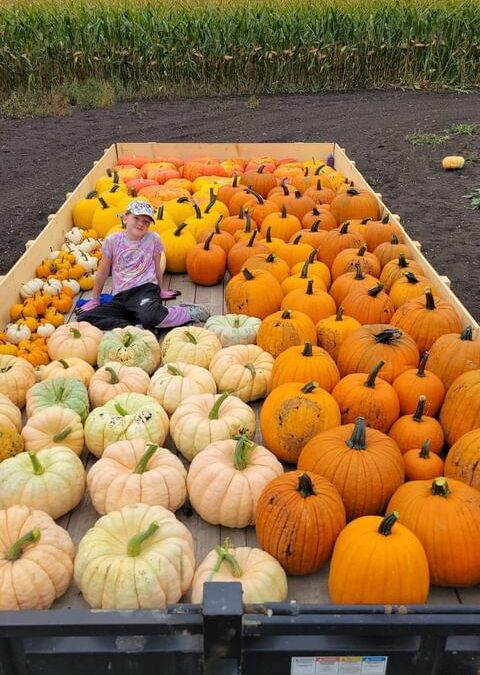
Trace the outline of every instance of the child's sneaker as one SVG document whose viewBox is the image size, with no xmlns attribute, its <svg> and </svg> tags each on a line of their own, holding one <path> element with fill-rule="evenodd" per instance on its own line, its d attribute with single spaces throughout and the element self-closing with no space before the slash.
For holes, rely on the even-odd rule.
<svg viewBox="0 0 480 675">
<path fill-rule="evenodd" d="M 206 306 L 198 304 L 181 304 L 180 306 L 188 310 L 192 321 L 200 323 L 204 323 L 210 316 L 210 311 Z"/>
</svg>

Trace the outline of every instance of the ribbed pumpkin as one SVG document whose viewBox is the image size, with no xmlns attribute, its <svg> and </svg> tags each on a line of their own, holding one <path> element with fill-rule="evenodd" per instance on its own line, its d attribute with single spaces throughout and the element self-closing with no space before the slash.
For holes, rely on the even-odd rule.
<svg viewBox="0 0 480 675">
<path fill-rule="evenodd" d="M 366 427 L 364 419 L 359 417 L 354 424 L 338 426 L 315 436 L 304 446 L 298 460 L 298 469 L 314 472 L 330 480 L 338 490 L 344 503 L 348 521 L 361 516 L 382 513 L 389 499 L 404 480 L 404 465 L 401 453 L 395 441 L 380 431 Z"/>
<path fill-rule="evenodd" d="M 191 281 L 196 284 L 207 286 L 211 286 L 218 283 L 222 280 L 225 273 L 227 256 L 223 248 L 212 242 L 215 233 L 212 232 L 203 243 L 200 243 L 188 250 L 186 258 L 186 271 Z"/>
<path fill-rule="evenodd" d="M 409 259 L 402 253 L 395 259 L 390 261 L 384 266 L 380 275 L 380 280 L 384 285 L 387 292 L 388 292 L 394 283 L 401 278 L 404 273 L 409 271 L 419 275 L 423 275 L 423 269 L 420 264 L 413 260 Z"/>
<path fill-rule="evenodd" d="M 343 303 L 343 301 L 350 291 L 355 288 L 362 287 L 369 289 L 376 286 L 378 284 L 378 280 L 374 277 L 364 273 L 361 267 L 358 263 L 354 263 L 355 271 L 345 273 L 339 276 L 332 284 L 329 291 L 338 306 Z"/>
<path fill-rule="evenodd" d="M 453 382 L 457 377 L 465 372 L 480 368 L 480 337 L 477 332 L 474 338 L 472 326 L 468 326 L 459 333 L 450 333 L 440 336 L 433 344 L 430 350 L 429 362 L 428 366 L 430 371 L 437 375 L 443 383 L 446 390 L 448 390 Z"/>
<path fill-rule="evenodd" d="M 41 410 L 29 418 L 21 433 L 25 444 L 25 450 L 35 452 L 58 445 L 70 448 L 75 454 L 80 455 L 84 447 L 84 440 L 83 425 L 80 416 L 72 409 L 56 405 Z"/>
<path fill-rule="evenodd" d="M 436 416 L 443 402 L 445 395 L 445 389 L 440 379 L 433 373 L 429 370 L 425 370 L 429 356 L 429 352 L 424 352 L 419 364 L 418 369 L 411 369 L 407 370 L 396 378 L 392 384 L 398 396 L 400 403 L 400 409 L 402 414 L 413 414 L 417 408 L 419 395 L 426 395 L 425 412 L 432 417 Z"/>
<path fill-rule="evenodd" d="M 445 476 L 449 478 L 451 477 L 461 481 L 477 489 L 480 489 L 480 429 L 473 429 L 460 437 L 452 446 L 449 450 L 445 462 Z"/>
<path fill-rule="evenodd" d="M 267 271 L 273 275 L 280 283 L 290 274 L 290 268 L 286 261 L 273 252 L 268 253 L 260 253 L 250 257 L 245 262 L 245 267 L 251 270 L 255 270 L 262 269 Z"/>
<path fill-rule="evenodd" d="M 293 290 L 286 294 L 282 301 L 281 306 L 282 310 L 288 309 L 295 310 L 305 313 L 312 321 L 315 324 L 322 319 L 326 318 L 336 311 L 336 306 L 334 301 L 330 295 L 322 289 L 318 289 L 314 288 L 314 279 L 308 279 L 305 289 L 298 288 Z"/>
<path fill-rule="evenodd" d="M 263 398 L 269 393 L 271 384 L 272 371 L 274 360 L 272 355 L 257 345 L 251 344 L 247 345 L 235 345 L 223 348 L 216 353 L 209 365 L 209 369 L 217 386 L 219 392 L 227 391 L 232 394 L 239 397 L 242 401 L 247 402 Z"/>
<path fill-rule="evenodd" d="M 13 404 L 19 408 L 23 408 L 26 401 L 26 394 L 36 381 L 35 369 L 29 362 L 22 358 L 10 355 L 0 355 L 0 393 L 6 396 Z"/>
<path fill-rule="evenodd" d="M 313 573 L 322 567 L 331 554 L 336 539 L 345 525 L 345 510 L 338 492 L 328 480 L 314 473 L 298 471 L 291 471 L 270 481 L 263 490 L 258 501 L 256 512 L 256 534 L 261 547 L 276 558 L 288 574 L 296 575 Z"/>
<path fill-rule="evenodd" d="M 60 359 L 52 362 L 39 368 L 39 375 L 41 381 L 48 379 L 58 378 L 77 379 L 87 386 L 95 372 L 92 366 L 87 362 L 82 359 L 71 357 L 66 359 Z"/>
<path fill-rule="evenodd" d="M 409 368 L 416 367 L 419 361 L 419 354 L 417 346 L 411 337 L 398 328 L 394 328 L 386 324 L 373 324 L 363 326 L 347 336 L 340 347 L 337 360 L 337 365 L 342 376 L 357 372 L 369 372 L 381 360 L 386 362 L 382 372 L 382 378 L 391 384 L 396 377 Z"/>
<path fill-rule="evenodd" d="M 336 540 L 329 571 L 328 586 L 331 602 L 339 604 L 409 604 L 426 603 L 429 592 L 429 570 L 427 557 L 420 541 L 408 528 L 398 522 L 399 514 L 394 511 L 383 518 L 379 516 L 365 516 L 349 523 Z"/>
<path fill-rule="evenodd" d="M 231 439 L 220 440 L 210 444 L 193 458 L 188 472 L 187 483 L 189 497 L 192 506 L 204 521 L 215 525 L 219 524 L 226 527 L 242 528 L 255 523 L 255 511 L 261 491 L 269 481 L 283 473 L 282 465 L 270 451 L 240 434 Z"/>
<path fill-rule="evenodd" d="M 317 259 L 317 250 L 314 249 L 305 261 L 297 263 L 291 268 L 290 272 L 291 276 L 300 273 L 304 267 L 306 261 L 308 264 L 308 271 L 312 274 L 321 278 L 326 288 L 329 288 L 331 284 L 331 275 L 328 266 Z"/>
<path fill-rule="evenodd" d="M 387 433 L 391 426 L 397 419 L 400 413 L 400 406 L 398 397 L 392 385 L 381 379 L 381 369 L 385 365 L 383 361 L 379 361 L 368 375 L 363 373 L 356 373 L 348 375 L 341 379 L 333 389 L 332 394 L 340 408 L 342 424 L 353 423 L 358 416 L 362 416 L 365 420 L 366 426 Z M 380 372 L 380 378 L 376 377 Z"/>
<path fill-rule="evenodd" d="M 430 447 L 431 452 L 438 454 L 443 450 L 444 436 L 442 428 L 439 422 L 433 417 L 424 415 L 426 400 L 426 396 L 420 395 L 418 399 L 416 410 L 412 415 L 404 415 L 397 420 L 390 429 L 389 434 L 396 442 L 403 454 L 411 449 L 420 447 L 424 439 L 429 438 L 431 442 Z"/>
<path fill-rule="evenodd" d="M 373 254 L 377 257 L 383 269 L 387 263 L 399 257 L 402 252 L 405 256 L 409 257 L 411 253 L 409 246 L 400 242 L 399 238 L 394 234 L 388 242 L 384 242 L 380 244 L 373 250 Z"/>
<path fill-rule="evenodd" d="M 98 348 L 104 332 L 85 321 L 79 322 L 72 322 L 58 327 L 55 332 L 48 340 L 48 351 L 49 355 L 52 360 L 74 357 L 80 358 L 92 365 L 96 365 Z"/>
<path fill-rule="evenodd" d="M 391 324 L 400 328 L 408 333 L 415 341 L 420 351 L 430 350 L 435 340 L 442 335 L 448 333 L 460 332 L 462 326 L 459 318 L 453 306 L 448 302 L 433 296 L 432 292 L 427 288 L 424 298 L 417 298 L 407 302 L 397 309 L 391 320 Z"/>
<path fill-rule="evenodd" d="M 447 444 L 452 445 L 468 432 L 480 427 L 480 369 L 466 372 L 456 378 L 448 390 L 440 412 L 440 422 L 444 431 Z"/>
<path fill-rule="evenodd" d="M 405 479 L 409 481 L 412 480 L 430 480 L 443 475 L 444 469 L 444 462 L 438 454 L 430 453 L 430 439 L 425 439 L 421 448 L 412 449 L 406 452 L 403 456 L 405 467 Z"/>
<path fill-rule="evenodd" d="M 223 347 L 214 332 L 195 326 L 174 328 L 167 333 L 164 338 L 162 343 L 161 350 L 162 363 L 167 363 L 179 361 L 196 365 L 204 368 L 208 367 L 215 353 Z"/>
<path fill-rule="evenodd" d="M 351 218 L 357 219 L 370 218 L 377 220 L 380 218 L 380 212 L 379 205 L 375 197 L 369 192 L 365 190 L 358 190 L 355 188 L 350 188 L 336 196 L 331 203 L 331 212 L 339 224 Z"/>
<path fill-rule="evenodd" d="M 315 250 L 312 245 L 302 242 L 301 235 L 298 234 L 290 241 L 279 246 L 276 250 L 276 254 L 286 262 L 291 269 L 297 263 L 305 261 Z"/>
<path fill-rule="evenodd" d="M 389 323 L 390 320 L 394 313 L 394 307 L 390 297 L 384 292 L 382 283 L 378 283 L 372 287 L 353 287 L 341 302 L 347 315 L 351 316 L 359 321 L 362 325 L 380 323 Z"/>
<path fill-rule="evenodd" d="M 402 514 L 402 523 L 415 534 L 422 543 L 428 559 L 432 584 L 443 586 L 470 586 L 480 582 L 480 492 L 469 486 L 452 478 L 448 479 L 440 477 L 433 480 L 411 481 L 401 486 L 392 497 L 387 508 L 388 512 L 395 510 Z"/>
<path fill-rule="evenodd" d="M 316 344 L 316 334 L 315 325 L 307 314 L 294 310 L 286 309 L 267 316 L 262 322 L 259 328 L 256 339 L 257 345 L 271 354 L 275 358 L 282 352 L 290 347 L 303 344 L 307 341 Z"/>
<path fill-rule="evenodd" d="M 153 373 L 160 363 L 160 349 L 158 341 L 152 332 L 135 326 L 128 326 L 124 328 L 115 328 L 104 333 L 98 347 L 97 363 L 101 367 L 108 362 L 115 361 L 127 366 L 141 367 L 148 374 Z"/>
<path fill-rule="evenodd" d="M 273 389 L 263 403 L 260 414 L 260 423 L 262 435 L 265 444 L 279 459 L 291 463 L 296 463 L 301 450 L 305 443 L 317 433 L 340 425 L 340 413 L 338 405 L 333 397 L 326 391 L 319 387 L 317 382 L 312 381 L 306 384 L 301 382 L 291 382 L 282 384 Z"/>
<path fill-rule="evenodd" d="M 250 317 L 244 314 L 220 314 L 210 316 L 205 323 L 204 328 L 213 332 L 219 339 L 223 347 L 231 346 L 237 344 L 251 344 L 255 342 L 256 336 L 261 320 L 256 317 Z"/>
<path fill-rule="evenodd" d="M 334 360 L 336 361 L 341 344 L 348 335 L 361 327 L 360 323 L 352 317 L 344 316 L 344 308 L 340 305 L 335 315 L 333 315 L 321 320 L 316 324 L 317 340 L 318 345 L 327 351 Z"/>
<path fill-rule="evenodd" d="M 73 379 L 53 378 L 36 384 L 28 390 L 27 394 L 26 407 L 27 416 L 31 418 L 36 412 L 45 411 L 55 405 L 71 409 L 77 413 L 84 423 L 90 408 L 87 390 L 84 384 L 78 380 Z"/>
<path fill-rule="evenodd" d="M 304 345 L 292 346 L 278 355 L 273 364 L 271 385 L 272 389 L 287 382 L 306 382 L 315 381 L 326 391 L 331 392 L 333 388 L 338 382 L 340 378 L 337 366 L 327 351 L 307 341 Z"/>
<path fill-rule="evenodd" d="M 164 245 L 166 260 L 166 268 L 167 272 L 176 273 L 185 273 L 187 256 L 189 250 L 195 247 L 197 242 L 195 236 L 187 230 L 187 225 L 184 221 L 174 229 L 168 230 L 162 234 L 162 241 Z"/>
<path fill-rule="evenodd" d="M 263 236 L 265 236 L 269 227 L 271 236 L 272 237 L 280 239 L 284 242 L 289 242 L 291 236 L 297 234 L 302 228 L 301 222 L 296 215 L 287 212 L 286 208 L 283 206 L 280 211 L 272 213 L 266 216 L 261 225 L 260 230 Z"/>
<path fill-rule="evenodd" d="M 4 394 L 0 392 L 0 428 L 7 430 L 10 429 L 20 432 L 22 428 L 22 418 L 20 409 Z"/>
<path fill-rule="evenodd" d="M 288 214 L 291 214 L 295 216 L 301 221 L 305 214 L 311 210 L 315 205 L 313 199 L 306 195 L 302 195 L 300 191 L 296 190 L 292 194 L 287 189 L 287 194 L 276 194 L 271 197 L 271 201 L 275 203 L 280 209 L 284 206 Z"/>
<path fill-rule="evenodd" d="M 146 393 L 156 399 L 169 415 L 173 413 L 183 400 L 189 396 L 202 393 L 217 393 L 217 388 L 214 378 L 206 368 L 182 362 L 170 362 L 158 369 L 152 377 Z"/>
<path fill-rule="evenodd" d="M 323 277 L 316 275 L 310 268 L 314 266 L 311 265 L 308 258 L 304 263 L 300 271 L 287 277 L 281 284 L 282 292 L 286 295 L 293 290 L 297 289 L 306 290 L 308 281 L 313 280 L 314 288 L 318 290 L 327 290 Z"/>
<path fill-rule="evenodd" d="M 255 171 L 250 171 L 246 172 L 240 177 L 239 182 L 240 184 L 253 189 L 264 197 L 267 197 L 269 191 L 277 185 L 277 180 L 272 174 L 264 170 L 266 165 L 260 164 Z"/>
<path fill-rule="evenodd" d="M 396 235 L 399 241 L 403 243 L 404 239 L 404 234 L 402 228 L 395 222 L 391 220 L 389 214 L 385 214 L 380 220 L 369 220 L 365 233 L 365 238 L 369 251 L 374 251 L 382 242 L 390 242 L 392 236 Z"/>
<path fill-rule="evenodd" d="M 355 270 L 355 261 L 359 264 L 364 273 L 376 277 L 380 277 L 381 267 L 379 262 L 374 254 L 367 252 L 366 244 L 362 244 L 359 248 L 345 249 L 336 256 L 332 264 L 332 278 L 335 279 L 342 274 Z"/>
<path fill-rule="evenodd" d="M 350 232 L 348 220 L 338 228 L 329 231 L 323 239 L 318 255 L 318 259 L 326 264 L 331 269 L 336 256 L 343 250 L 351 248 L 359 248 L 364 242 L 363 238 L 356 232 Z"/>
<path fill-rule="evenodd" d="M 124 365 L 115 361 L 108 361 L 95 372 L 90 382 L 88 389 L 88 393 L 92 407 L 95 408 L 103 405 L 120 393 L 137 393 L 146 394 L 150 380 L 149 375 L 141 368 L 134 366 Z"/>
<path fill-rule="evenodd" d="M 265 270 L 259 270 L 251 271 L 244 266 L 241 272 L 230 279 L 225 290 L 225 300 L 229 313 L 244 314 L 262 319 L 278 310 L 284 295 L 280 284 L 274 276 Z"/>
</svg>

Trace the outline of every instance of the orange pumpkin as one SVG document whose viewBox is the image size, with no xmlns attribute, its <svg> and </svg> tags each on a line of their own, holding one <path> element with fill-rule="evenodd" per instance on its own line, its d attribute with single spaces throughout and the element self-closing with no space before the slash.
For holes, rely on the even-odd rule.
<svg viewBox="0 0 480 675">
<path fill-rule="evenodd" d="M 345 191 L 337 195 L 331 203 L 331 211 L 335 218 L 338 224 L 352 218 L 356 219 L 371 218 L 377 221 L 380 217 L 380 209 L 377 199 L 369 192 L 365 190 L 357 190 L 356 188 L 350 187 Z"/>
<path fill-rule="evenodd" d="M 271 384 L 271 389 L 288 382 L 306 382 L 315 381 L 326 391 L 330 392 L 338 382 L 340 378 L 337 366 L 329 354 L 322 348 L 315 346 L 310 342 L 306 341 L 303 346 L 299 345 L 290 347 L 277 356 L 273 364 Z"/>
<path fill-rule="evenodd" d="M 429 363 L 429 370 L 438 376 L 443 383 L 445 390 L 448 390 L 456 378 L 463 373 L 480 368 L 480 336 L 477 330 L 477 335 L 474 337 L 472 326 L 467 326 L 459 333 L 450 333 L 442 335 L 436 339 L 430 350 Z"/>
<path fill-rule="evenodd" d="M 430 447 L 431 452 L 438 454 L 442 451 L 444 442 L 444 436 L 442 428 L 440 424 L 435 418 L 424 415 L 426 397 L 422 395 L 418 399 L 418 403 L 415 411 L 413 415 L 403 415 L 393 424 L 389 432 L 390 437 L 394 439 L 402 452 L 404 453 L 411 449 L 421 447 L 424 439 L 429 438 L 431 442 Z"/>
<path fill-rule="evenodd" d="M 298 288 L 287 293 L 283 299 L 281 305 L 281 309 L 291 309 L 305 313 L 312 321 L 315 325 L 322 319 L 326 318 L 336 311 L 336 306 L 334 301 L 330 295 L 323 289 L 314 289 L 314 280 L 310 278 L 307 282 L 306 289 Z"/>
<path fill-rule="evenodd" d="M 229 313 L 238 314 L 244 314 L 262 319 L 279 309 L 283 296 L 281 286 L 275 277 L 266 270 L 257 270 L 251 271 L 244 267 L 241 272 L 230 279 L 225 290 L 225 299 Z"/>
<path fill-rule="evenodd" d="M 344 315 L 344 310 L 341 305 L 335 314 L 328 317 L 317 322 L 316 327 L 318 345 L 326 350 L 335 361 L 337 360 L 338 352 L 342 343 L 349 334 L 361 327 L 361 324 L 355 319 Z"/>
<path fill-rule="evenodd" d="M 300 311 L 285 309 L 281 311 L 276 312 L 264 318 L 257 333 L 256 340 L 256 344 L 275 357 L 290 347 L 303 344 L 307 341 L 316 344 L 316 332 L 314 324 L 308 315 Z"/>
<path fill-rule="evenodd" d="M 198 244 L 188 250 L 186 258 L 186 270 L 192 282 L 200 285 L 211 286 L 220 282 L 223 278 L 225 273 L 227 257 L 225 251 L 219 246 L 212 243 L 214 232 L 212 232 L 203 243 Z"/>
<path fill-rule="evenodd" d="M 430 452 L 430 439 L 425 439 L 422 445 L 421 449 L 415 448 L 406 452 L 403 456 L 405 467 L 405 476 L 406 480 L 430 480 L 443 475 L 444 467 L 444 461 L 436 454 Z"/>
<path fill-rule="evenodd" d="M 393 387 L 397 393 L 400 403 L 401 414 L 413 414 L 417 406 L 419 396 L 423 394 L 426 398 L 425 412 L 433 417 L 437 414 L 443 402 L 445 395 L 445 388 L 439 378 L 429 370 L 425 369 L 429 356 L 429 352 L 424 352 L 419 364 L 418 369 L 411 369 L 407 370 L 396 378 L 393 383 Z"/>
</svg>

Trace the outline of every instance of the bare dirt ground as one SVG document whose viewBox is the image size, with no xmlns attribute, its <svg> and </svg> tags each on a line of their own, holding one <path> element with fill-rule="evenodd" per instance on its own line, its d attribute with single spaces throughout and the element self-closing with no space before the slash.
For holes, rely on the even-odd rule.
<svg viewBox="0 0 480 675">
<path fill-rule="evenodd" d="M 0 171 L 2 194 L 0 253 L 0 273 L 6 273 L 22 253 L 26 241 L 36 237 L 47 221 L 47 215 L 56 211 L 64 200 L 65 193 L 73 189 L 106 147 L 117 141 L 197 142 L 232 141 L 252 142 L 335 141 L 345 147 L 348 155 L 393 212 L 398 213 L 411 236 L 422 242 L 424 252 L 438 272 L 450 276 L 453 290 L 471 313 L 480 321 L 480 298 L 477 292 L 480 262 L 480 210 L 474 210 L 465 195 L 480 187 L 480 93 L 445 93 L 386 91 L 352 92 L 262 97 L 248 101 L 244 98 L 216 98 L 167 102 L 122 103 L 103 110 L 76 110 L 64 117 L 33 118 L 18 120 L 0 119 Z M 414 133 L 443 135 L 452 125 L 479 125 L 474 135 L 453 134 L 438 145 L 413 145 L 406 137 Z M 468 158 L 463 171 L 445 172 L 441 167 L 442 156 L 461 153 Z"/>
</svg>

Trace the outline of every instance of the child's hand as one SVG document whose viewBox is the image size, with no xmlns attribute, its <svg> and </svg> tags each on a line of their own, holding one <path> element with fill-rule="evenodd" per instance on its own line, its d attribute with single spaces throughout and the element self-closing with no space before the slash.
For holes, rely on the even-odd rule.
<svg viewBox="0 0 480 675">
<path fill-rule="evenodd" d="M 96 298 L 91 298 L 78 310 L 80 314 L 81 313 L 86 312 L 94 309 L 100 305 L 100 300 Z"/>
</svg>

